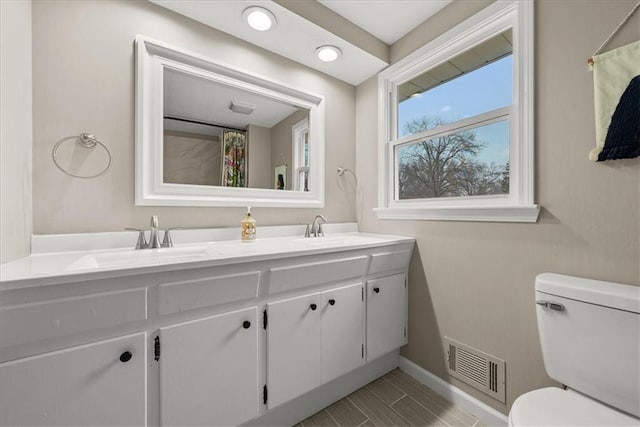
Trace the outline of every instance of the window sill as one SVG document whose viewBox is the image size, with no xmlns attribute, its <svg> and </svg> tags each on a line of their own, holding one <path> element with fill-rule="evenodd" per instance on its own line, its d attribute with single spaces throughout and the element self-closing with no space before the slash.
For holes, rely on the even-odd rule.
<svg viewBox="0 0 640 427">
<path fill-rule="evenodd" d="M 435 207 L 413 208 L 373 208 L 379 219 L 413 220 L 469 221 L 492 222 L 519 222 L 536 223 L 541 208 L 537 205 L 512 205 L 510 206 L 477 206 L 455 207 Z"/>
</svg>

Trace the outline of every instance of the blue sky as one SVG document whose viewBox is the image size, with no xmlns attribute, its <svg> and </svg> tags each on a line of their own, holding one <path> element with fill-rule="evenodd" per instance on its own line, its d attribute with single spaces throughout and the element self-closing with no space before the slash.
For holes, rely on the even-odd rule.
<svg viewBox="0 0 640 427">
<path fill-rule="evenodd" d="M 512 55 L 508 56 L 430 90 L 416 97 L 407 99 L 398 106 L 399 135 L 404 137 L 403 124 L 423 116 L 440 118 L 446 121 L 451 122 L 512 104 Z M 509 160 L 508 153 L 509 141 L 508 122 L 504 121 L 481 127 L 476 130 L 476 141 L 484 142 L 484 149 L 477 155 L 480 161 L 488 163 L 505 163 Z"/>
</svg>

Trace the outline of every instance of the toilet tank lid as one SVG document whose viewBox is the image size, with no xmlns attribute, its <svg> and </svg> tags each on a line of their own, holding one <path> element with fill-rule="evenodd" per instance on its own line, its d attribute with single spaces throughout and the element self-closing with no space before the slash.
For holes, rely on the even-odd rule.
<svg viewBox="0 0 640 427">
<path fill-rule="evenodd" d="M 543 273 L 536 277 L 535 287 L 536 291 L 542 292 L 548 294 L 599 305 L 640 314 L 640 286 L 595 280 L 576 277 L 552 273 Z"/>
</svg>

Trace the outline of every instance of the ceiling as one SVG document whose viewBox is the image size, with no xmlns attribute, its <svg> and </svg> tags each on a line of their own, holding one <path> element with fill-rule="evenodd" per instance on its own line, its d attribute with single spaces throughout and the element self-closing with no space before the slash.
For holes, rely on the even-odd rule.
<svg viewBox="0 0 640 427">
<path fill-rule="evenodd" d="M 354 85 L 358 85 L 388 66 L 388 46 L 420 24 L 448 4 L 451 0 L 312 0 L 301 1 L 235 0 L 197 1 L 167 0 L 148 0 L 154 3 L 265 49 Z M 265 7 L 275 14 L 278 24 L 269 31 L 259 32 L 250 28 L 242 19 L 242 12 L 248 7 L 254 5 Z M 334 45 L 342 49 L 342 58 L 332 63 L 322 63 L 314 54 L 315 49 L 324 44 Z M 386 55 L 367 47 L 376 43 L 383 45 Z M 335 17 L 333 24 L 326 20 Z M 309 13 L 299 13 L 306 8 Z M 333 26 L 334 31 L 327 30 Z M 290 8 L 299 11 L 294 13 Z"/>
<path fill-rule="evenodd" d="M 298 111 L 298 107 L 241 89 L 218 83 L 180 71 L 165 69 L 163 78 L 164 82 L 164 116 L 173 118 L 184 119 L 236 128 L 244 129 L 250 124 L 263 127 L 270 128 L 292 114 Z M 231 111 L 229 107 L 233 101 L 254 106 L 254 111 L 250 114 L 242 114 Z"/>
<path fill-rule="evenodd" d="M 405 35 L 451 2 L 451 0 L 331 0 L 319 0 L 317 1 L 352 22 L 388 45 L 393 44 Z"/>
</svg>

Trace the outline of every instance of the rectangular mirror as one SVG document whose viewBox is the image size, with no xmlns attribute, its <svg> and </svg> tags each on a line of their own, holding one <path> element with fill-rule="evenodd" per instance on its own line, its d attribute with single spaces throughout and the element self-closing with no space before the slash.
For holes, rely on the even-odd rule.
<svg viewBox="0 0 640 427">
<path fill-rule="evenodd" d="M 263 206 L 322 207 L 324 202 L 324 102 L 322 97 L 286 85 L 141 36 L 136 36 L 136 204 L 164 206 Z"/>
</svg>

